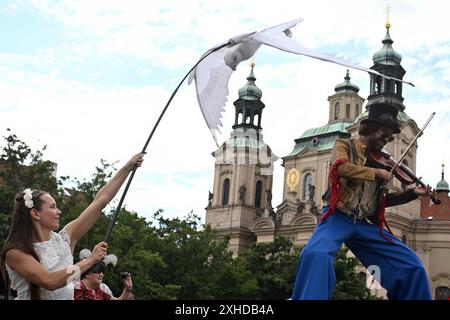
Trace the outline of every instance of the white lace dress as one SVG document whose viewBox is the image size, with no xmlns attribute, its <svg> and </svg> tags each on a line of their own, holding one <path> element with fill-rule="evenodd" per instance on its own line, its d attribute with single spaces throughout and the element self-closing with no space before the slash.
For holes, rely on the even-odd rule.
<svg viewBox="0 0 450 320">
<path fill-rule="evenodd" d="M 51 235 L 50 240 L 36 243 L 34 243 L 34 247 L 42 265 L 50 272 L 58 271 L 73 265 L 73 255 L 70 248 L 70 237 L 64 229 L 58 233 L 52 232 Z M 11 283 L 11 288 L 17 291 L 17 295 L 16 300 L 30 300 L 29 282 L 19 274 L 7 265 L 6 266 Z M 40 296 L 42 300 L 74 300 L 74 286 L 73 282 L 71 282 L 64 287 L 51 291 L 40 288 Z"/>
</svg>

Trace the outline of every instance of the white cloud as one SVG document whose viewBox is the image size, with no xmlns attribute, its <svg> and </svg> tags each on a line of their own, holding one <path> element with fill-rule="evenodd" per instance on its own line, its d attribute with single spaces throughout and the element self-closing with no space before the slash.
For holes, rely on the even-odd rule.
<svg viewBox="0 0 450 320">
<path fill-rule="evenodd" d="M 345 6 L 335 1 L 318 1 L 303 3 L 296 1 L 287 1 L 275 4 L 267 1 L 228 1 L 226 5 L 218 1 L 134 1 L 132 5 L 123 1 L 53 1 L 35 0 L 30 2 L 43 14 L 59 21 L 74 35 L 82 35 L 88 39 L 97 39 L 101 42 L 99 48 L 112 52 L 126 53 L 138 57 L 146 57 L 151 60 L 162 56 L 154 48 L 166 44 L 171 44 L 175 40 L 199 51 L 203 51 L 217 43 L 237 34 L 257 30 L 301 16 L 306 19 L 294 31 L 294 37 L 309 47 L 318 47 L 339 44 L 349 41 L 366 41 L 375 48 L 379 43 L 382 31 L 379 27 L 384 23 L 383 10 L 385 6 L 377 2 L 348 1 Z M 409 24 L 407 28 L 401 28 L 401 24 L 395 25 L 395 18 L 408 21 L 410 14 L 432 10 L 428 4 L 420 3 L 413 5 L 403 1 L 395 1 L 390 5 L 394 8 L 393 19 L 394 28 L 397 37 L 405 38 L 412 33 L 425 36 L 423 26 L 417 22 Z M 445 10 L 436 10 L 431 13 L 437 19 L 427 20 L 429 27 L 442 28 L 445 23 Z M 428 34 L 426 38 L 432 42 L 440 40 L 439 33 Z M 403 42 L 403 50 L 407 49 L 406 43 L 416 49 L 417 43 Z M 376 12 L 369 15 L 362 12 Z"/>
</svg>

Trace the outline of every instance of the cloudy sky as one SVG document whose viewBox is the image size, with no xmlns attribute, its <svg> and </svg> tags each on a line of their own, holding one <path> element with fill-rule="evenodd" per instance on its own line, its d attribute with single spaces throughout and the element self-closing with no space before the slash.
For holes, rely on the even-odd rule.
<svg viewBox="0 0 450 320">
<path fill-rule="evenodd" d="M 237 34 L 259 30 L 300 17 L 305 20 L 293 29 L 293 39 L 310 48 L 351 60 L 365 67 L 372 67 L 372 54 L 381 48 L 384 35 L 386 1 L 325 1 L 254 1 L 172 0 L 168 1 L 74 0 L 0 0 L 0 133 L 4 136 L 8 127 L 34 149 L 47 145 L 46 158 L 58 163 L 58 174 L 88 178 L 101 158 L 123 164 L 131 155 L 140 151 L 158 116 L 178 82 L 207 49 Z M 441 163 L 444 157 L 450 162 L 450 43 L 448 14 L 450 6 L 447 1 L 391 0 L 391 33 L 395 50 L 403 56 L 402 64 L 407 72 L 404 78 L 416 84 L 415 88 L 404 86 L 406 111 L 421 127 L 433 110 L 438 113 L 419 141 L 417 173 L 424 181 L 434 185 L 440 178 Z M 147 217 L 158 208 L 163 208 L 169 216 L 182 216 L 192 209 L 202 217 L 213 182 L 214 159 L 211 155 L 215 145 L 197 104 L 194 87 L 184 84 L 173 101 L 149 146 L 144 165 L 137 173 L 126 199 L 127 207 Z M 263 101 L 266 105 L 262 119 L 264 138 L 278 157 L 285 156 L 293 149 L 294 141 L 306 129 L 323 125 L 328 121 L 328 96 L 334 93 L 334 86 L 344 80 L 345 67 L 283 52 L 263 46 L 256 54 L 256 83 L 263 91 Z M 229 136 L 234 115 L 233 101 L 237 99 L 237 90 L 246 83 L 250 61 L 244 61 L 232 76 L 229 85 L 230 95 L 224 116 L 221 143 Z M 281 200 L 283 170 L 280 159 L 275 166 L 273 204 L 279 204 Z M 351 72 L 352 81 L 361 88 L 360 95 L 367 98 L 369 77 L 367 73 L 355 70 Z"/>
</svg>

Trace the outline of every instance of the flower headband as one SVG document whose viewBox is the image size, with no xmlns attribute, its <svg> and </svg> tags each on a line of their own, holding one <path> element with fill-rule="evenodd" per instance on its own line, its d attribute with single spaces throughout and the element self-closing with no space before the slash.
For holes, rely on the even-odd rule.
<svg viewBox="0 0 450 320">
<path fill-rule="evenodd" d="M 23 199 L 24 197 L 25 206 L 30 209 L 33 208 L 34 204 L 32 198 L 32 193 L 31 189 L 28 188 L 24 190 L 24 194 Z"/>
</svg>

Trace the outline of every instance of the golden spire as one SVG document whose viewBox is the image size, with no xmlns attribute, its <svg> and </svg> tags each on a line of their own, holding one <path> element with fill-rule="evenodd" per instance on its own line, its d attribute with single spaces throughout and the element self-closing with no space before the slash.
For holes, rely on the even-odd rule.
<svg viewBox="0 0 450 320">
<path fill-rule="evenodd" d="M 256 64 L 256 61 L 254 57 L 252 59 L 251 65 L 250 63 L 251 68 L 254 68 Z"/>
<path fill-rule="evenodd" d="M 389 29 L 391 25 L 389 19 L 389 17 L 391 9 L 389 5 L 387 5 L 385 9 L 386 18 L 386 22 L 385 26 L 388 30 Z"/>
</svg>

